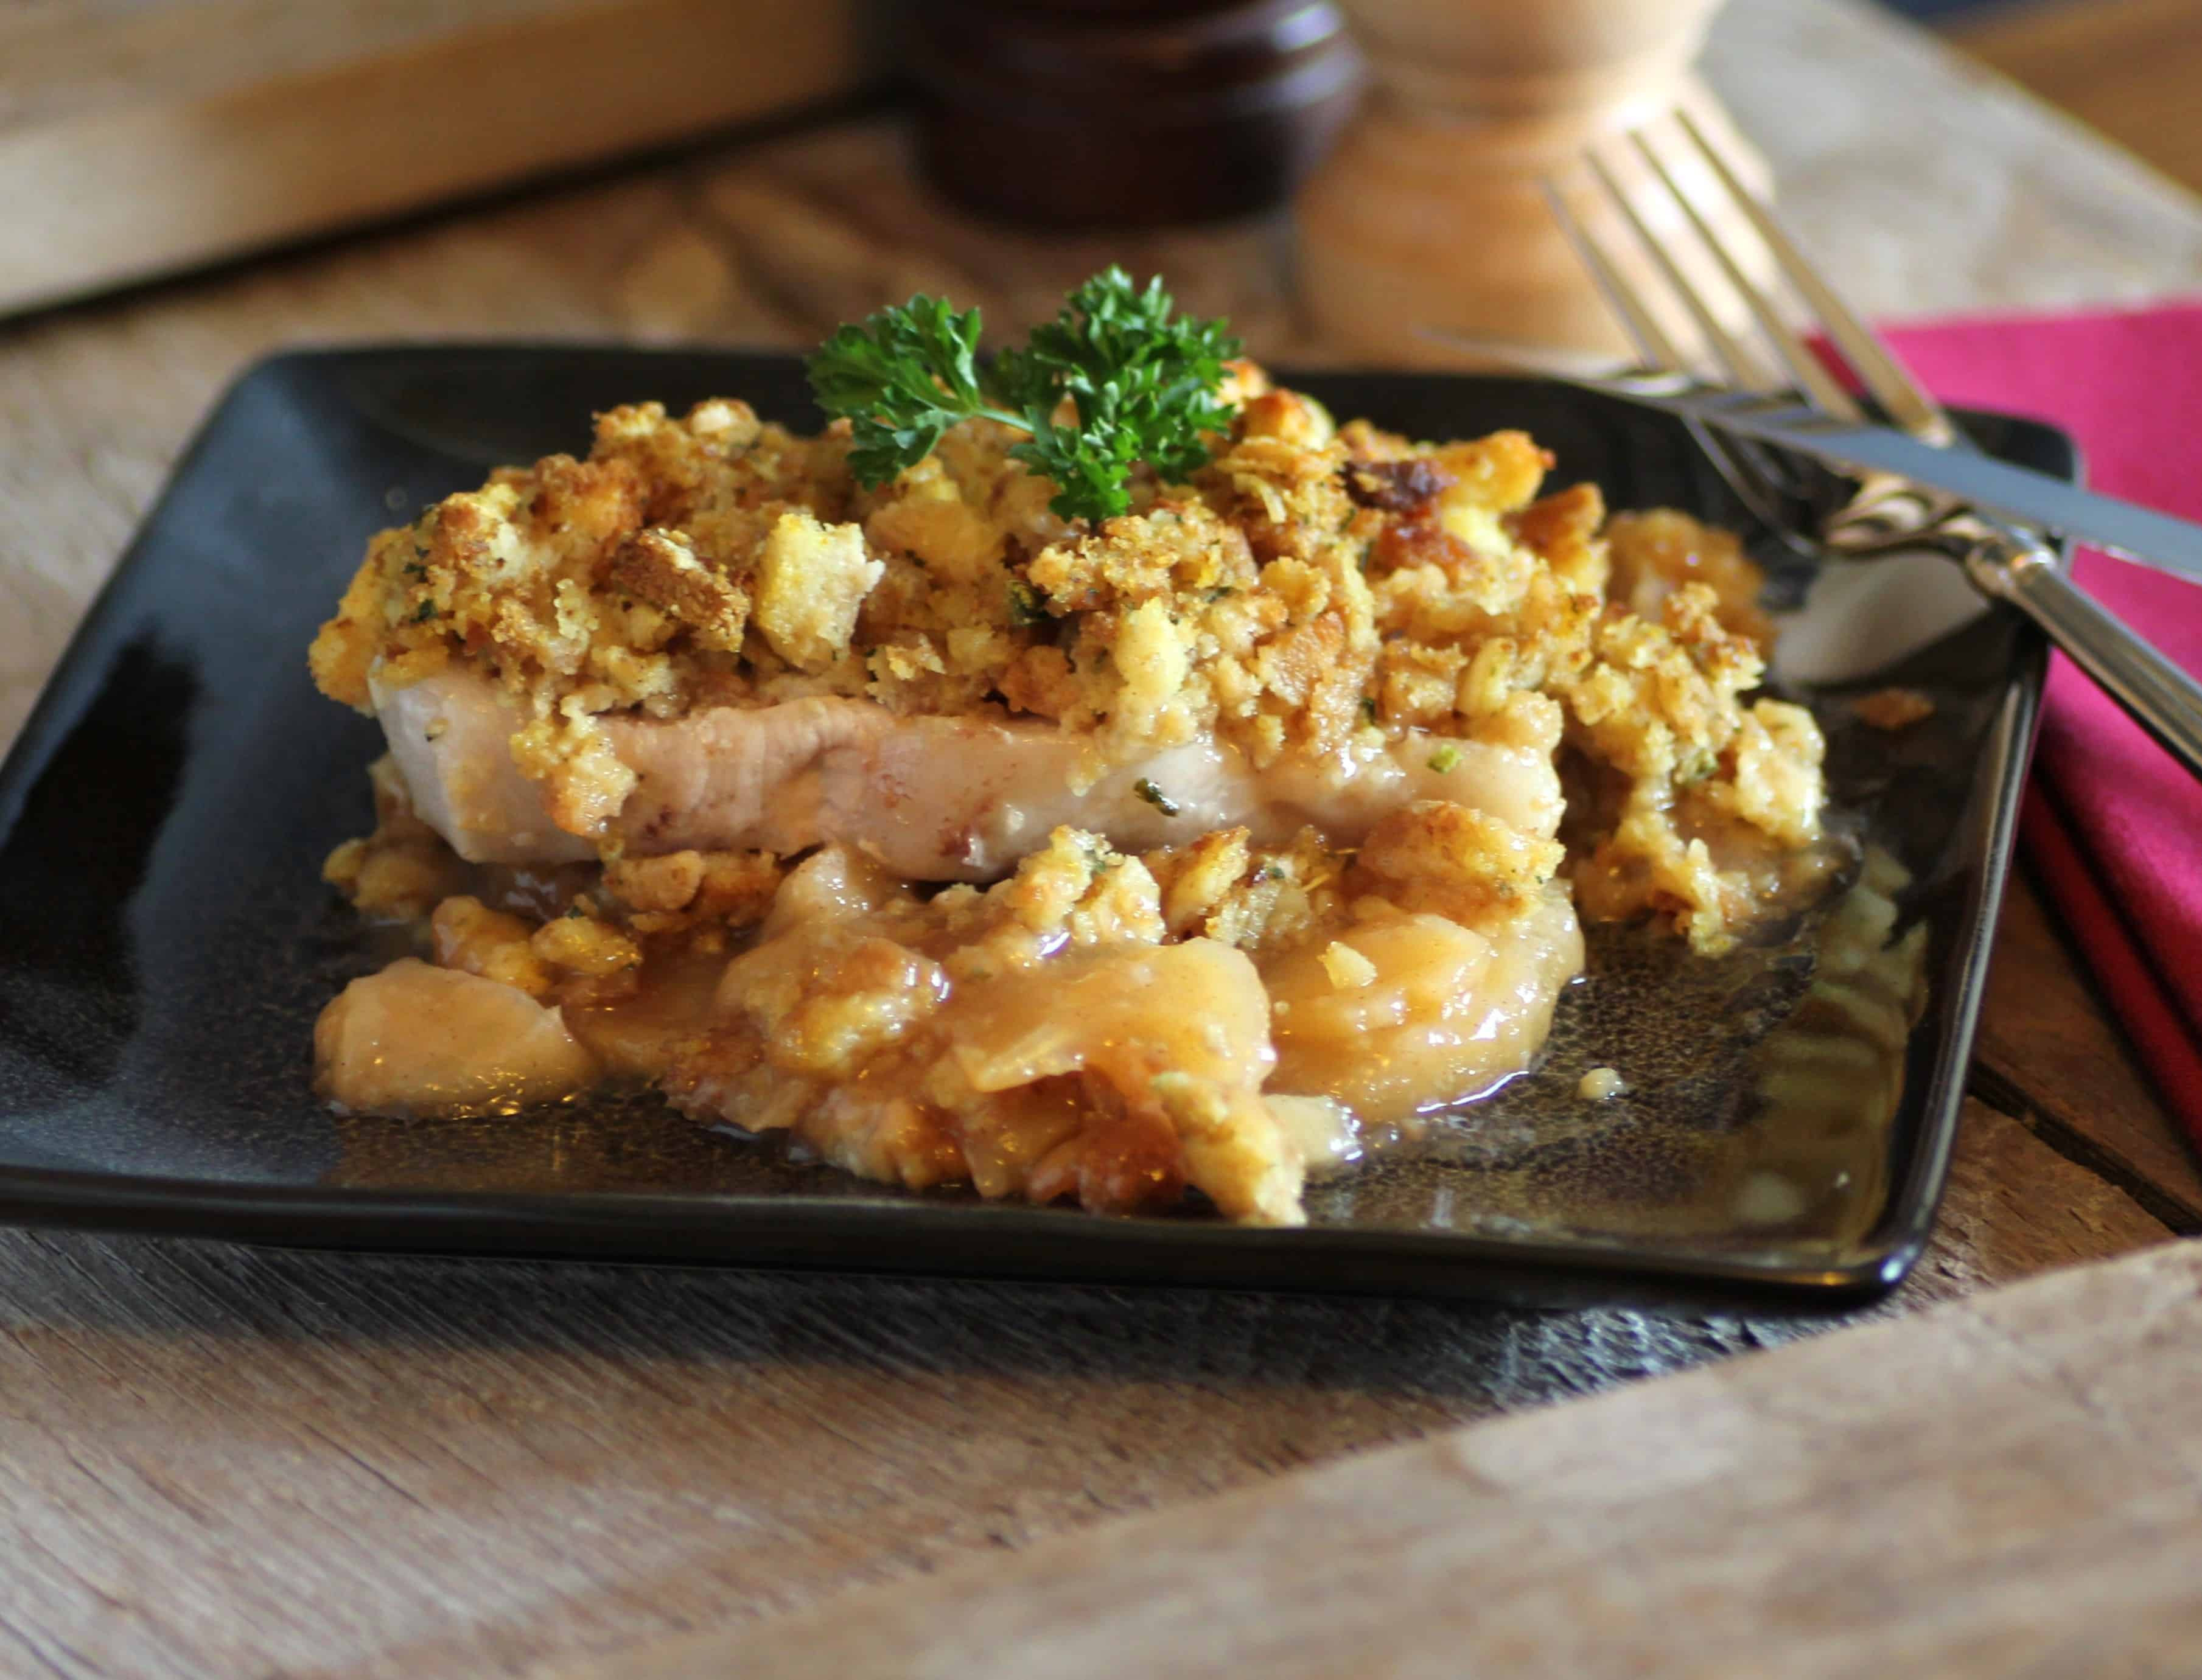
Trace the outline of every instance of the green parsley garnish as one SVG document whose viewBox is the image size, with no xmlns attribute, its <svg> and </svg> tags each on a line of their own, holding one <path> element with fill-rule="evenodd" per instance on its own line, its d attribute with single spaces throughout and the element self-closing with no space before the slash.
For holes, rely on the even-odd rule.
<svg viewBox="0 0 2202 1680">
<path fill-rule="evenodd" d="M 1099 520 L 1127 511 L 1130 469 L 1142 460 L 1167 479 L 1183 479 L 1209 459 L 1205 435 L 1228 429 L 1231 411 L 1216 396 L 1225 362 L 1241 349 L 1223 322 L 1178 318 L 1158 276 L 1141 292 L 1122 268 L 1113 266 L 1072 291 L 1057 320 L 1035 329 L 1023 348 L 1005 350 L 982 368 L 976 360 L 980 310 L 955 311 L 946 300 L 921 295 L 836 331 L 807 362 L 810 385 L 822 409 L 853 421 L 852 473 L 868 488 L 884 484 L 932 451 L 948 426 L 973 417 L 992 418 L 1031 434 L 1008 453 L 1055 484 L 1051 508 L 1062 517 Z M 1058 426 L 1055 412 L 1068 398 L 1075 418 Z"/>
<path fill-rule="evenodd" d="M 1428 768 L 1440 774 L 1451 772 L 1459 764 L 1462 755 L 1457 747 L 1449 743 L 1441 745 L 1433 753 L 1428 761 Z"/>
<path fill-rule="evenodd" d="M 1180 814 L 1180 806 L 1163 792 L 1151 778 L 1141 778 L 1134 784 L 1133 790 L 1139 797 L 1153 806 L 1165 816 L 1175 817 Z"/>
<path fill-rule="evenodd" d="M 433 599 L 424 599 L 420 604 L 414 616 L 415 623 L 423 623 L 435 617 L 439 612 Z"/>
</svg>

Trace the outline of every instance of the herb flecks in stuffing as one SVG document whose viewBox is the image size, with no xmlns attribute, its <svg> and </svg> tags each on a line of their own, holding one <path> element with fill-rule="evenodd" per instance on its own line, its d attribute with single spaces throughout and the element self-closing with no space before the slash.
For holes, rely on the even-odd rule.
<svg viewBox="0 0 2202 1680">
<path fill-rule="evenodd" d="M 1134 791 L 1138 796 L 1156 808 L 1167 817 L 1179 816 L 1181 808 L 1179 803 L 1169 796 L 1151 778 L 1141 778 L 1134 784 Z"/>
</svg>

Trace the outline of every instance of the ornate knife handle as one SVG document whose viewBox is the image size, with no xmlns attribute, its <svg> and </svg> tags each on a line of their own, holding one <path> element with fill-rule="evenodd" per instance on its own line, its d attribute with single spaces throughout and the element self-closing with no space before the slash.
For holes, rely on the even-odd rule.
<svg viewBox="0 0 2202 1680">
<path fill-rule="evenodd" d="M 2017 608 L 2192 773 L 2202 777 L 2202 684 L 2199 684 L 2070 581 L 2048 550 L 2013 531 L 1988 526 L 1961 555 L 1970 579 L 1986 593 Z"/>
</svg>

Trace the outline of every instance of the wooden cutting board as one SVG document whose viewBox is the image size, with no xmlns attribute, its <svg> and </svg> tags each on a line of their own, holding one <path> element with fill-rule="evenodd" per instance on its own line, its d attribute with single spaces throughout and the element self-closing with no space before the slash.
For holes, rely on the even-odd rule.
<svg viewBox="0 0 2202 1680">
<path fill-rule="evenodd" d="M 718 1635 L 694 1636 L 556 1671 L 568 1680 L 766 1680 L 820 1674 L 857 1680 L 1011 1680 L 1016 1677 L 1375 1676 L 1627 1675 L 1636 1680 L 1757 1680 L 1889 1675 L 2168 1677 L 2202 1672 L 2202 1597 L 2193 1579 L 2202 1536 L 2202 1245 L 2184 1242 L 2048 1276 L 1897 1322 L 1863 1327 L 1322 1467 Z"/>
<path fill-rule="evenodd" d="M 0 314 L 47 303 L 785 110 L 853 91 L 866 80 L 880 32 L 868 0 L 21 0 L 0 9 Z"/>
</svg>

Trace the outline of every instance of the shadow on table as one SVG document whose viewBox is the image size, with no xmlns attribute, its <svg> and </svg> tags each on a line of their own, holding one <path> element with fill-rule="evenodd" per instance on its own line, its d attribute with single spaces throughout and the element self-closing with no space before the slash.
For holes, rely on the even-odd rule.
<svg viewBox="0 0 2202 1680">
<path fill-rule="evenodd" d="M 712 1368 L 758 1366 L 847 1366 L 886 1375 L 1193 1384 L 1228 1390 L 1283 1385 L 1417 1399 L 1457 1418 L 1538 1403 L 1789 1340 L 1843 1320 L 1822 1315 L 1679 1315 L 1616 1308 L 1546 1313 L 1475 1302 L 584 1264 L 327 1254 L 166 1240 L 17 1232 L 0 1236 L 0 1283 L 13 1322 L 132 1337 L 204 1336 L 424 1357 L 476 1352 L 573 1356 Z"/>
</svg>

